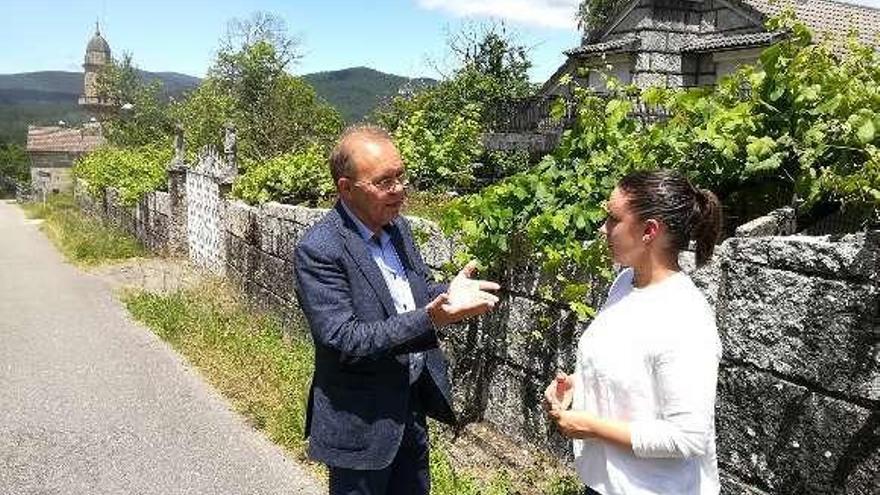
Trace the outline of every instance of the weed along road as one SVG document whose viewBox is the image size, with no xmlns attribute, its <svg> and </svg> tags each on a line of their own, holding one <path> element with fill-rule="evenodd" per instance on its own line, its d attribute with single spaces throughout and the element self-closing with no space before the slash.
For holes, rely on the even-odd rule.
<svg viewBox="0 0 880 495">
<path fill-rule="evenodd" d="M 147 329 L 132 322 L 105 282 L 66 263 L 33 222 L 28 222 L 16 204 L 0 201 L 0 494 L 312 494 L 324 491 L 306 470 L 244 422 L 179 356 Z"/>
</svg>

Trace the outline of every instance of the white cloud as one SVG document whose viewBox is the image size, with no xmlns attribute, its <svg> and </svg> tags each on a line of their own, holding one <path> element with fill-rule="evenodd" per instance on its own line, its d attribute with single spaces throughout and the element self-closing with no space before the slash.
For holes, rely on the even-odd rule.
<svg viewBox="0 0 880 495">
<path fill-rule="evenodd" d="M 575 14 L 580 0 L 418 0 L 419 6 L 430 10 L 438 10 L 445 11 L 460 17 L 493 17 L 520 24 L 562 29 L 576 29 Z"/>
</svg>

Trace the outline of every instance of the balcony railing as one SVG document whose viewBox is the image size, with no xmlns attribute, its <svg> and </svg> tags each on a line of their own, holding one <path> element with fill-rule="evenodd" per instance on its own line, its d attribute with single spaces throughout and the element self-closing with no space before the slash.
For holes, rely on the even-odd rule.
<svg viewBox="0 0 880 495">
<path fill-rule="evenodd" d="M 498 133 L 524 133 L 561 131 L 573 125 L 576 113 L 576 104 L 570 99 L 564 99 L 562 117 L 554 120 L 551 116 L 551 109 L 560 96 L 539 96 L 520 100 L 510 100 L 489 108 L 487 118 L 491 124 L 491 131 Z M 665 109 L 658 107 L 652 107 L 637 99 L 633 99 L 634 108 L 630 115 L 640 120 L 644 123 L 651 123 L 668 118 L 669 114 Z"/>
</svg>

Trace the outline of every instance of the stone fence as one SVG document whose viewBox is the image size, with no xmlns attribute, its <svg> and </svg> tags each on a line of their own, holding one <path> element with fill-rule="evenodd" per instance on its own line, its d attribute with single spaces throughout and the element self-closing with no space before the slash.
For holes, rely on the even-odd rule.
<svg viewBox="0 0 880 495">
<path fill-rule="evenodd" d="M 726 494 L 861 494 L 876 493 L 880 467 L 880 231 L 838 237 L 794 235 L 793 213 L 781 210 L 739 228 L 736 235 L 719 246 L 712 264 L 690 273 L 715 308 L 724 349 L 718 389 L 717 417 L 719 462 Z M 77 193 L 81 206 L 130 231 L 154 251 L 184 256 L 201 267 L 232 279 L 258 302 L 298 319 L 294 287 L 293 250 L 306 229 L 322 217 L 324 210 L 270 203 L 257 207 L 225 198 L 236 170 L 230 159 L 206 150 L 195 165 L 186 167 L 179 158 L 169 169 L 168 192 L 151 192 L 134 207 L 121 207 L 113 190 L 97 201 Z M 572 370 L 577 339 L 586 329 L 565 306 L 543 299 L 539 286 L 555 277 L 541 273 L 527 255 L 515 254 L 500 281 L 505 288 L 501 303 L 491 315 L 448 332 L 443 344 L 448 353 L 457 409 L 465 422 L 484 421 L 501 433 L 561 458 L 570 459 L 568 443 L 549 427 L 540 408 L 540 394 L 557 369 Z M 412 218 L 427 263 L 436 269 L 449 260 L 454 246 L 429 222 Z M 600 305 L 601 295 L 588 302 Z"/>
</svg>

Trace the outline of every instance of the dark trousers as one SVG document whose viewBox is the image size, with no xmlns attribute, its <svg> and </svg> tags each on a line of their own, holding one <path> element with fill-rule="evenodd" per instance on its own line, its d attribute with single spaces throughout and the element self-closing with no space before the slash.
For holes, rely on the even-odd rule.
<svg viewBox="0 0 880 495">
<path fill-rule="evenodd" d="M 417 386 L 412 386 L 410 400 L 411 405 L 400 446 L 391 464 L 383 470 L 354 470 L 329 466 L 329 495 L 428 495 L 430 491 L 429 452 L 428 432 L 424 410 L 418 397 Z"/>
</svg>

